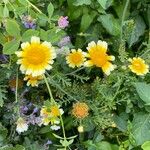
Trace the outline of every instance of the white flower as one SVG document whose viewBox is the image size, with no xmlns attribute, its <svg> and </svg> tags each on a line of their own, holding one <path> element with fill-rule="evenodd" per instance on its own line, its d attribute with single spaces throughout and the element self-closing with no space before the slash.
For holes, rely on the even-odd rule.
<svg viewBox="0 0 150 150">
<path fill-rule="evenodd" d="M 17 121 L 16 123 L 17 125 L 16 130 L 20 135 L 20 133 L 28 130 L 28 125 L 24 119 L 20 117 Z"/>
<path fill-rule="evenodd" d="M 54 125 L 50 127 L 52 130 L 59 130 L 60 128 L 60 126 Z"/>
</svg>

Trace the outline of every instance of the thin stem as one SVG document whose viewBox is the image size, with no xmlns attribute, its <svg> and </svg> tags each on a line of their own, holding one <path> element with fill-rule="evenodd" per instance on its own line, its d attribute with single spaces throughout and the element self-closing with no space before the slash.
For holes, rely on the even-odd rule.
<svg viewBox="0 0 150 150">
<path fill-rule="evenodd" d="M 86 67 L 82 67 L 72 72 L 65 74 L 66 75 L 71 75 L 85 68 Z"/>
<path fill-rule="evenodd" d="M 123 25 L 125 18 L 125 17 L 127 10 L 130 0 L 126 0 L 126 2 L 123 12 L 121 23 L 121 37 L 120 38 L 122 42 L 123 32 Z"/>
<path fill-rule="evenodd" d="M 55 102 L 53 96 L 49 85 L 47 79 L 45 75 L 43 75 L 44 79 L 45 82 L 49 93 L 50 97 L 53 102 Z"/>
<path fill-rule="evenodd" d="M 66 137 L 64 125 L 63 120 L 61 115 L 60 114 L 60 119 L 63 132 L 64 140 L 65 141 L 66 141 Z M 66 146 L 65 145 L 65 150 L 66 150 Z"/>
<path fill-rule="evenodd" d="M 18 69 L 17 67 L 16 79 L 16 83 L 15 94 L 15 98 L 17 104 L 18 101 Z"/>
<path fill-rule="evenodd" d="M 28 0 L 25 1 L 31 6 L 38 12 L 41 14 L 42 14 L 42 11 L 40 10 Z"/>
</svg>

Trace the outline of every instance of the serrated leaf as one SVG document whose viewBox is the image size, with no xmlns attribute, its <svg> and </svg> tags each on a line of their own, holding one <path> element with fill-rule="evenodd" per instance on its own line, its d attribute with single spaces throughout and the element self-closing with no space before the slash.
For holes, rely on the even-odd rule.
<svg viewBox="0 0 150 150">
<path fill-rule="evenodd" d="M 15 51 L 17 51 L 19 47 L 20 41 L 19 41 L 14 40 L 10 41 L 4 44 L 3 47 L 3 54 L 5 54 L 10 55 L 15 53 Z"/>
<path fill-rule="evenodd" d="M 91 0 L 76 0 L 74 3 L 75 6 L 86 5 L 90 5 L 91 4 Z"/>
<path fill-rule="evenodd" d="M 17 38 L 20 37 L 20 28 L 18 24 L 15 20 L 11 20 L 9 18 L 6 22 L 6 30 L 8 33 L 8 34 Z"/>
<path fill-rule="evenodd" d="M 148 105 L 150 104 L 150 85 L 142 82 L 139 82 L 135 84 L 136 90 L 140 98 Z"/>
<path fill-rule="evenodd" d="M 148 114 L 140 112 L 140 113 L 135 114 L 134 117 L 132 124 L 133 125 L 132 130 L 132 134 L 135 140 L 136 145 L 139 146 L 137 145 L 141 145 L 145 142 L 149 140 L 150 140 L 150 114 Z"/>
<path fill-rule="evenodd" d="M 47 10 L 48 12 L 49 18 L 51 18 L 53 14 L 54 10 L 54 7 L 52 3 L 51 2 L 48 6 Z"/>
</svg>

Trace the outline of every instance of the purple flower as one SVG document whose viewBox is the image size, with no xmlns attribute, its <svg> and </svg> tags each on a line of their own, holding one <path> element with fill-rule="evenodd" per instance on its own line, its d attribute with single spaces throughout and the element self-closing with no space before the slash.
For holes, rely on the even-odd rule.
<svg viewBox="0 0 150 150">
<path fill-rule="evenodd" d="M 28 110 L 28 107 L 26 106 L 21 106 L 20 111 L 22 112 L 20 113 L 26 114 Z"/>
<path fill-rule="evenodd" d="M 22 18 L 22 23 L 24 24 L 25 28 L 30 29 L 35 29 L 36 27 L 36 23 L 35 18 L 34 20 L 31 16 L 27 15 L 26 15 L 22 16 L 21 20 Z"/>
<path fill-rule="evenodd" d="M 62 39 L 58 44 L 59 47 L 62 47 L 68 44 L 69 42 L 70 44 L 70 38 L 71 37 L 67 36 L 63 38 Z"/>
<path fill-rule="evenodd" d="M 66 17 L 61 16 L 58 21 L 58 26 L 63 29 L 67 27 L 69 25 L 69 21 L 66 19 L 68 19 L 67 15 Z"/>
<path fill-rule="evenodd" d="M 33 114 L 37 113 L 39 109 L 36 107 L 35 107 L 33 111 Z"/>
<path fill-rule="evenodd" d="M 52 141 L 50 140 L 48 140 L 46 144 L 47 145 L 53 144 L 52 143 Z"/>
<path fill-rule="evenodd" d="M 30 29 L 35 29 L 36 28 L 36 24 L 33 22 L 25 22 L 23 23 L 25 27 L 25 28 Z"/>
<path fill-rule="evenodd" d="M 0 54 L 0 62 L 5 63 L 7 63 L 8 59 L 8 56 L 3 54 Z"/>
</svg>

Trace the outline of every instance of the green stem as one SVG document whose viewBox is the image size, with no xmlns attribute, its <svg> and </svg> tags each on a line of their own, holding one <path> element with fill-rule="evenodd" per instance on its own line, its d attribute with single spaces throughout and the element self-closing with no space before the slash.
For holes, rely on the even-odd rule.
<svg viewBox="0 0 150 150">
<path fill-rule="evenodd" d="M 42 11 L 40 10 L 28 0 L 25 1 L 31 6 L 38 12 L 41 14 L 42 14 Z"/>
<path fill-rule="evenodd" d="M 55 100 L 54 99 L 49 85 L 47 79 L 45 75 L 43 75 L 45 82 L 49 92 L 50 97 L 52 101 L 52 102 L 56 104 Z M 66 137 L 64 125 L 63 120 L 61 115 L 60 114 L 60 119 L 63 132 L 64 140 L 68 139 Z M 66 150 L 66 146 L 65 149 Z"/>
<path fill-rule="evenodd" d="M 66 137 L 64 125 L 63 120 L 61 115 L 60 114 L 60 119 L 63 132 L 64 140 L 65 142 L 67 138 Z M 65 149 L 66 150 L 66 146 Z"/>
<path fill-rule="evenodd" d="M 66 75 L 71 75 L 85 68 L 86 67 L 82 67 L 72 72 L 65 74 Z"/>
<path fill-rule="evenodd" d="M 130 0 L 126 0 L 126 2 L 123 12 L 121 23 L 121 37 L 120 38 L 122 42 L 123 32 L 123 25 L 125 18 L 125 17 L 127 10 Z"/>
<path fill-rule="evenodd" d="M 55 101 L 52 94 L 51 90 L 46 77 L 47 76 L 43 75 L 44 79 L 45 82 L 49 93 L 50 97 L 52 101 L 52 102 L 56 102 Z"/>
<path fill-rule="evenodd" d="M 18 70 L 17 68 L 16 78 L 16 82 L 15 93 L 15 98 L 17 104 L 18 102 Z"/>
</svg>

